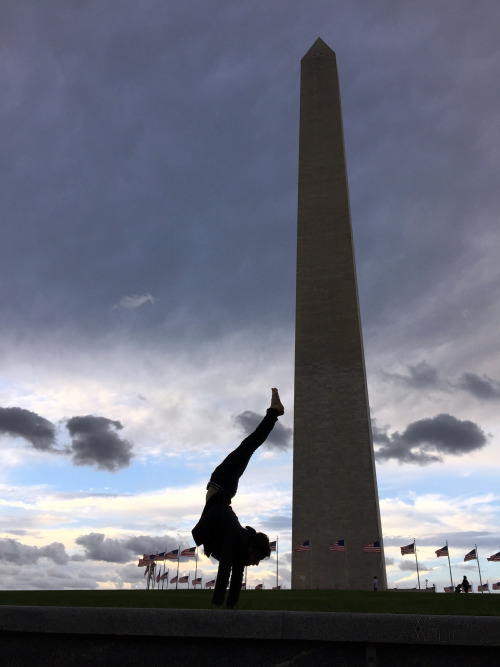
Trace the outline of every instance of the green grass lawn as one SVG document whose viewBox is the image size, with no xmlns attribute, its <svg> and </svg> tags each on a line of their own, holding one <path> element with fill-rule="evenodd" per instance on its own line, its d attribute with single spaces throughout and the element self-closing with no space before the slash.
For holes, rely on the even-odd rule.
<svg viewBox="0 0 500 667">
<path fill-rule="evenodd" d="M 298 611 L 390 613 L 404 614 L 500 616 L 500 595 L 487 594 L 442 594 L 405 592 L 327 591 L 297 591 L 293 590 L 275 591 L 241 591 L 239 610 L 281 610 Z M 89 591 L 44 591 L 0 591 L 0 605 L 103 607 L 194 609 L 211 609 L 211 591 L 181 590 Z"/>
</svg>

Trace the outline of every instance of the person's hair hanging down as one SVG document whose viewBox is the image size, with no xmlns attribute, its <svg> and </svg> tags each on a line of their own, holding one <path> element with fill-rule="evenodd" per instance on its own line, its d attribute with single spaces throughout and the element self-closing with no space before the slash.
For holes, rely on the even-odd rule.
<svg viewBox="0 0 500 667">
<path fill-rule="evenodd" d="M 259 561 L 270 557 L 271 554 L 269 537 L 265 534 L 261 532 L 256 532 L 251 526 L 245 526 L 246 530 L 250 533 L 250 540 L 249 545 L 255 555 L 259 560 Z"/>
<path fill-rule="evenodd" d="M 226 606 L 231 609 L 237 603 L 241 589 L 244 567 L 250 565 L 258 565 L 261 560 L 269 557 L 271 552 L 268 536 L 249 526 L 243 528 L 231 507 L 231 500 L 237 493 L 239 479 L 245 470 L 253 454 L 265 441 L 272 430 L 279 416 L 284 415 L 284 409 L 279 397 L 278 390 L 273 387 L 270 407 L 258 427 L 232 452 L 214 470 L 207 485 L 206 503 L 199 521 L 192 531 L 196 545 L 203 545 L 206 555 L 216 558 L 219 562 L 218 572 L 212 600 L 214 607 L 223 604 L 227 585 L 231 576 L 230 587 Z"/>
</svg>

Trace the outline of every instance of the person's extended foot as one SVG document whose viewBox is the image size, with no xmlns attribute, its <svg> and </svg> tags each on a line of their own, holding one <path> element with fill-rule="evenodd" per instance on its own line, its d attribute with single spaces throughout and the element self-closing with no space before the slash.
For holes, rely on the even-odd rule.
<svg viewBox="0 0 500 667">
<path fill-rule="evenodd" d="M 277 388 L 272 388 L 272 394 L 271 403 L 270 407 L 278 411 L 278 415 L 283 415 L 284 413 L 284 408 L 280 400 L 280 399 Z"/>
</svg>

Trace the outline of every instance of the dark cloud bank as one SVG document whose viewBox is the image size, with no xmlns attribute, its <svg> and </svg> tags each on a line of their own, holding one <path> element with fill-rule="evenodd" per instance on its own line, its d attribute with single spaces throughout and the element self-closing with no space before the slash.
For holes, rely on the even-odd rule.
<svg viewBox="0 0 500 667">
<path fill-rule="evenodd" d="M 143 536 L 136 536 L 124 538 L 106 538 L 104 534 L 100 533 L 91 533 L 79 537 L 74 541 L 80 546 L 84 548 L 85 553 L 83 557 L 79 556 L 74 557 L 74 560 L 90 560 L 120 563 L 126 563 L 145 553 L 148 554 L 153 554 L 178 548 L 179 544 L 177 539 L 167 535 L 159 537 Z"/>
<path fill-rule="evenodd" d="M 94 466 L 98 469 L 113 472 L 128 466 L 133 455 L 131 442 L 120 438 L 118 431 L 124 428 L 120 422 L 90 415 L 73 417 L 66 422 L 66 426 L 72 438 L 70 446 L 66 447 L 57 446 L 55 433 L 55 427 L 50 421 L 31 411 L 18 407 L 0 408 L 0 432 L 15 437 L 21 437 L 30 443 L 34 449 L 70 455 L 75 466 Z"/>
<path fill-rule="evenodd" d="M 481 400 L 496 400 L 500 399 L 500 383 L 492 379 L 485 375 L 481 377 L 474 373 L 466 372 L 460 378 L 456 386 L 460 389 L 464 390 Z"/>
<path fill-rule="evenodd" d="M 43 547 L 39 547 L 23 544 L 16 540 L 9 538 L 0 538 L 0 561 L 12 562 L 21 566 L 36 563 L 43 557 L 47 558 L 59 565 L 64 565 L 68 562 L 69 558 L 62 543 L 55 542 L 49 545 Z"/>
<path fill-rule="evenodd" d="M 424 360 L 413 366 L 408 365 L 406 374 L 384 372 L 383 375 L 387 380 L 395 382 L 408 388 L 420 390 L 451 389 L 459 389 L 465 391 L 479 400 L 500 400 L 500 383 L 486 375 L 479 376 L 478 374 L 471 372 L 465 372 L 461 374 L 457 381 L 446 381 L 441 379 L 437 369 L 429 364 Z"/>
<path fill-rule="evenodd" d="M 132 457 L 132 445 L 129 441 L 121 439 L 117 432 L 123 428 L 119 421 L 113 421 L 106 418 L 87 415 L 70 418 L 66 425 L 72 437 L 72 447 L 73 464 L 78 465 L 95 465 L 97 468 L 113 472 L 117 470 L 128 466 Z"/>
<path fill-rule="evenodd" d="M 70 561 L 102 561 L 112 563 L 128 563 L 145 553 L 151 554 L 179 548 L 179 540 L 169 535 L 156 536 L 140 535 L 123 538 L 107 538 L 103 533 L 91 533 L 79 536 L 75 541 L 85 552 L 79 555 L 68 556 L 64 544 L 56 542 L 42 547 L 27 545 L 11 538 L 0 538 L 0 561 L 16 563 L 20 565 L 36 564 L 40 558 L 48 558 L 58 565 L 65 565 Z M 187 548 L 188 544 L 181 544 L 181 549 Z"/>
<path fill-rule="evenodd" d="M 402 433 L 396 432 L 389 434 L 384 429 L 380 429 L 374 424 L 372 429 L 374 445 L 378 445 L 375 455 L 378 461 L 396 460 L 400 463 L 408 463 L 422 465 L 443 461 L 443 455 L 453 455 L 458 456 L 472 452 L 483 447 L 487 441 L 486 435 L 476 423 L 468 420 L 460 420 L 450 414 L 440 414 L 432 418 L 427 418 L 410 423 Z"/>
<path fill-rule="evenodd" d="M 6 408 L 0 407 L 0 433 L 6 434 L 16 437 L 21 437 L 30 442 L 35 449 L 42 450 L 54 450 L 55 440 L 55 427 L 51 422 L 35 413 L 25 409 L 17 407 L 10 407 Z"/>
</svg>

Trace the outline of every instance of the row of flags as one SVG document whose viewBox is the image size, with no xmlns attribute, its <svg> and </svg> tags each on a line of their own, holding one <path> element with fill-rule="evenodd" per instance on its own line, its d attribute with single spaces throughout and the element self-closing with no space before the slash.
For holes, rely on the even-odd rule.
<svg viewBox="0 0 500 667">
<path fill-rule="evenodd" d="M 145 554 L 139 560 L 138 566 L 141 567 L 147 565 L 151 562 L 158 561 L 173 560 L 177 561 L 181 557 L 196 558 L 196 547 L 191 547 L 181 551 L 178 549 L 173 550 L 167 553 L 165 552 L 154 554 L 149 555 Z"/>
<path fill-rule="evenodd" d="M 477 560 L 477 547 L 467 553 L 464 558 L 464 562 L 471 560 Z M 435 551 L 437 557 L 445 556 L 449 556 L 448 545 L 447 543 L 444 547 Z M 500 552 L 499 552 L 487 558 L 488 561 L 500 561 Z M 405 549 L 409 547 L 400 547 L 403 555 L 403 548 Z M 407 545 L 412 547 L 415 545 Z M 409 551 L 404 553 L 410 553 Z"/>
<path fill-rule="evenodd" d="M 151 581 L 154 588 L 154 583 L 166 582 L 172 584 L 189 583 L 189 575 L 179 577 L 180 558 L 196 558 L 196 571 L 198 556 L 196 546 L 181 550 L 181 548 L 154 554 L 145 554 L 139 560 L 138 567 L 145 567 L 144 576 L 148 575 L 148 590 Z M 169 581 L 169 571 L 160 572 L 155 576 L 156 562 L 177 561 L 177 574 Z M 478 592 L 489 591 L 488 583 L 483 585 L 479 565 L 477 546 L 464 556 L 464 561 L 477 560 L 480 582 Z M 420 589 L 420 580 L 415 539 L 414 542 L 400 547 L 402 555 L 415 555 L 418 583 Z M 448 557 L 451 586 L 446 588 L 454 589 L 449 552 L 448 541 L 445 546 L 435 551 L 437 557 Z M 364 553 L 381 553 L 380 541 L 377 540 L 364 544 L 363 549 Z M 330 543 L 328 550 L 334 552 L 346 552 L 346 540 L 340 539 Z M 294 547 L 294 552 L 312 551 L 311 540 L 307 540 Z M 278 538 L 270 544 L 270 550 L 278 555 Z M 192 582 L 192 586 L 202 585 L 201 577 L 197 577 L 197 571 Z M 488 561 L 500 561 L 500 552 L 488 557 Z M 279 589 L 278 582 L 278 556 L 276 562 L 277 569 L 276 574 L 276 585 L 273 590 Z M 204 585 L 208 588 L 214 585 L 214 580 Z M 498 583 L 492 585 L 493 590 L 498 590 Z"/>
<path fill-rule="evenodd" d="M 371 553 L 369 552 L 377 553 L 381 552 L 380 541 L 375 541 L 364 545 L 364 552 Z M 345 552 L 345 540 L 338 540 L 330 543 L 329 550 L 332 551 Z M 295 547 L 294 552 L 311 551 L 311 540 L 307 540 Z M 401 551 L 401 555 L 414 554 L 416 553 L 415 543 L 411 543 L 411 544 L 400 547 Z M 445 556 L 449 556 L 448 545 L 447 543 L 445 546 L 435 551 L 437 557 Z M 475 548 L 465 555 L 464 560 L 465 561 L 477 559 L 477 549 Z M 488 561 L 500 561 L 500 552 L 499 552 L 487 558 Z"/>
<path fill-rule="evenodd" d="M 373 541 L 375 542 L 368 543 L 364 545 L 364 552 L 369 553 L 381 553 L 380 541 Z M 337 552 L 346 552 L 345 540 L 336 540 L 338 541 L 331 542 L 329 546 L 329 550 Z M 294 551 L 296 552 L 311 551 L 311 540 L 307 540 L 294 548 Z"/>
</svg>

